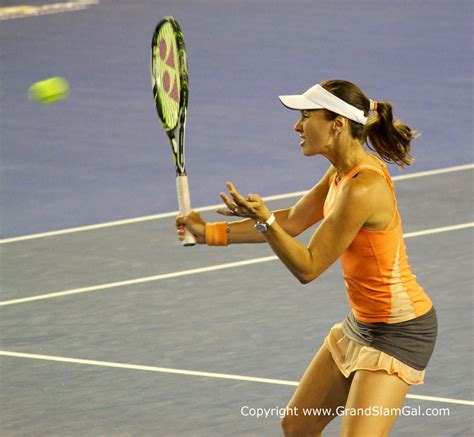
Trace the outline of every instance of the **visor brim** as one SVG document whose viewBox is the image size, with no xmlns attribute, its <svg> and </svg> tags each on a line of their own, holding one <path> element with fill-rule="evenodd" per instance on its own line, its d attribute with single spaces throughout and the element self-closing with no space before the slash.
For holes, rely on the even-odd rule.
<svg viewBox="0 0 474 437">
<path fill-rule="evenodd" d="M 297 110 L 302 110 L 321 109 L 324 107 L 308 99 L 302 95 L 284 95 L 278 97 L 284 106 L 290 109 Z"/>
</svg>

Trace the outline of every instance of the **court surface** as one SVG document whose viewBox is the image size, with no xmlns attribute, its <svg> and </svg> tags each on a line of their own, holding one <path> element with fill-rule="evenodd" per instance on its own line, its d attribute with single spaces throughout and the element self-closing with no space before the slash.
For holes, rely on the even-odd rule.
<svg viewBox="0 0 474 437">
<path fill-rule="evenodd" d="M 174 222 L 176 203 L 173 168 L 167 142 L 154 113 L 148 69 L 149 43 L 154 26 L 162 15 L 174 15 L 182 24 L 189 53 L 191 89 L 187 142 L 192 198 L 206 220 L 218 220 L 213 206 L 230 178 L 241 191 L 262 193 L 272 210 L 287 207 L 322 176 L 327 165 L 322 159 L 304 159 L 299 154 L 297 137 L 292 132 L 295 114 L 280 107 L 276 95 L 302 91 L 312 83 L 332 76 L 356 81 L 372 98 L 392 101 L 397 115 L 422 131 L 414 145 L 415 165 L 401 172 L 392 166 L 410 261 L 414 271 L 436 306 L 439 322 L 439 338 L 423 384 L 412 388 L 406 406 L 413 408 L 399 418 L 391 435 L 469 436 L 473 427 L 473 242 L 472 65 L 472 48 L 464 36 L 473 29 L 471 2 L 417 1 L 376 1 L 319 3 L 310 1 L 133 1 L 68 2 L 69 11 L 52 13 L 55 2 L 33 1 L 28 4 L 45 6 L 43 13 L 0 21 L 2 48 L 2 106 L 0 362 L 1 366 L 0 433 L 7 436 L 235 436 L 280 436 L 277 408 L 285 407 L 298 381 L 332 325 L 347 316 L 348 307 L 338 263 L 312 284 L 300 285 L 265 245 L 182 248 L 175 237 Z M 58 104 L 40 108 L 27 100 L 26 91 L 30 83 L 52 75 L 64 76 L 71 82 L 71 96 Z M 338 435 L 339 417 L 328 427 L 327 436 Z M 269 417 L 256 418 L 252 411 L 266 408 Z M 454 102 L 454 108 L 440 112 L 440 102 Z M 24 2 L 7 1 L 7 6 L 20 6 Z M 298 238 L 308 241 L 311 231 Z"/>
</svg>

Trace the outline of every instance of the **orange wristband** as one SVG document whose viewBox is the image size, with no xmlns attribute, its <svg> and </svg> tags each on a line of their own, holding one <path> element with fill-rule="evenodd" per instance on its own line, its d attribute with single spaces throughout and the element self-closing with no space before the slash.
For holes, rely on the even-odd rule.
<svg viewBox="0 0 474 437">
<path fill-rule="evenodd" d="M 228 246 L 227 230 L 227 226 L 228 226 L 227 222 L 217 222 L 215 223 L 206 223 L 205 228 L 205 240 L 207 245 L 212 246 Z"/>
</svg>

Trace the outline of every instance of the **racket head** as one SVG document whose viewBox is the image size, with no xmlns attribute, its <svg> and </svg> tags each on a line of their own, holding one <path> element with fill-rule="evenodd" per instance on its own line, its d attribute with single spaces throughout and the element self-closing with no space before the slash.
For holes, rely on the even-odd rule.
<svg viewBox="0 0 474 437">
<path fill-rule="evenodd" d="M 154 32 L 151 45 L 151 78 L 156 109 L 163 127 L 167 131 L 172 131 L 176 129 L 179 123 L 184 124 L 184 120 L 188 101 L 188 66 L 183 34 L 178 23 L 173 17 L 166 16 L 157 25 Z"/>
</svg>

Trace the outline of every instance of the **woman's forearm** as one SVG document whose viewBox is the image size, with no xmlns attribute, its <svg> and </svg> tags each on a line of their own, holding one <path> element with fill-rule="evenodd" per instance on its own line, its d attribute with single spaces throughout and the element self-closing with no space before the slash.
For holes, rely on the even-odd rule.
<svg viewBox="0 0 474 437">
<path fill-rule="evenodd" d="M 229 223 L 229 229 L 228 240 L 229 244 L 252 243 L 260 243 L 267 242 L 263 234 L 255 229 L 255 221 L 252 219 L 244 219 L 246 220 L 237 221 Z M 290 208 L 282 210 L 274 211 L 275 216 L 277 221 L 283 229 L 288 228 L 288 219 Z M 290 233 L 289 230 L 286 231 Z"/>
<path fill-rule="evenodd" d="M 316 277 L 315 272 L 317 267 L 314 262 L 313 257 L 309 249 L 303 244 L 288 234 L 282 227 L 275 223 L 268 230 L 265 234 L 262 234 L 271 247 L 274 252 L 290 271 L 301 283 L 305 284 L 312 281 Z"/>
</svg>

